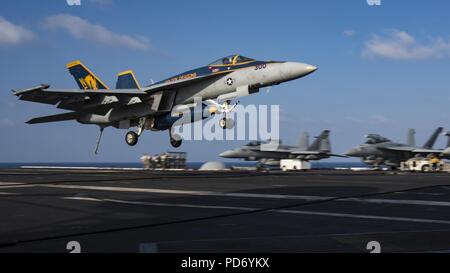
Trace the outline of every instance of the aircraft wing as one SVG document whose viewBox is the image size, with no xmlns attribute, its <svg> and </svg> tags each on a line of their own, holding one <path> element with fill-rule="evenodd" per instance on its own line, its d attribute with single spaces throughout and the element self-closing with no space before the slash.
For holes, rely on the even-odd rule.
<svg viewBox="0 0 450 273">
<path fill-rule="evenodd" d="M 331 157 L 335 157 L 344 158 L 349 158 L 349 156 L 334 154 L 327 154 Z"/>
<path fill-rule="evenodd" d="M 400 146 L 398 147 L 378 147 L 378 149 L 382 150 L 398 152 L 412 152 L 416 149 L 415 148 L 407 146 Z"/>
<path fill-rule="evenodd" d="M 337 157 L 344 158 L 348 158 L 348 156 L 341 155 L 335 154 L 331 154 L 326 152 L 314 151 L 306 151 L 301 150 L 297 151 L 292 151 L 291 154 L 296 155 L 326 155 L 330 157 Z"/>
<path fill-rule="evenodd" d="M 53 105 L 58 104 L 58 108 L 66 110 L 77 111 L 96 114 L 104 114 L 115 105 L 125 98 L 123 97 L 129 97 L 128 102 L 132 97 L 141 102 L 148 99 L 151 95 L 139 89 L 125 89 L 103 90 L 92 90 L 70 89 L 49 89 L 50 85 L 41 85 L 36 87 L 18 91 L 13 91 L 14 95 L 18 96 L 20 100 Z"/>
<path fill-rule="evenodd" d="M 217 78 L 233 72 L 234 71 L 222 71 L 210 74 L 193 78 L 183 79 L 176 79 L 172 81 L 170 80 L 164 82 L 151 85 L 142 89 L 142 91 L 149 93 L 157 92 L 162 90 L 175 89 L 187 86 L 191 84 L 196 83 L 210 79 Z"/>
<path fill-rule="evenodd" d="M 433 149 L 416 149 L 412 151 L 413 153 L 424 154 L 426 153 L 431 154 L 440 154 L 444 151 L 443 150 Z"/>
<path fill-rule="evenodd" d="M 140 96 L 144 96 L 149 94 L 141 90 L 135 89 L 120 89 L 103 91 L 95 90 L 66 89 L 49 89 L 50 85 L 42 85 L 37 87 L 32 88 L 18 91 L 14 91 L 14 95 L 18 96 L 20 100 L 42 103 L 54 105 L 62 100 L 75 96 L 83 95 L 87 96 L 92 97 L 103 95 L 110 95 L 112 96 L 117 95 Z"/>
<path fill-rule="evenodd" d="M 403 152 L 407 152 L 415 154 L 438 154 L 442 153 L 442 150 L 432 149 L 414 148 L 415 147 L 406 146 L 403 146 L 399 147 L 388 147 L 378 148 L 386 151 Z"/>
<path fill-rule="evenodd" d="M 63 121 L 74 120 L 80 117 L 81 114 L 76 112 L 70 112 L 68 113 L 64 113 L 55 115 L 40 117 L 34 118 L 25 123 L 30 124 L 36 124 L 43 123 L 56 122 Z"/>
<path fill-rule="evenodd" d="M 318 151 L 311 151 L 299 150 L 297 151 L 292 151 L 290 152 L 294 155 L 317 155 L 322 153 Z"/>
</svg>

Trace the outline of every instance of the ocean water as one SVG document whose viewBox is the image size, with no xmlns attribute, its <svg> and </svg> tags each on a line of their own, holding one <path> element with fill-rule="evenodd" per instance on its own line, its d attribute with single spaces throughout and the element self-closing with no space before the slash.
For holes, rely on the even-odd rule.
<svg viewBox="0 0 450 273">
<path fill-rule="evenodd" d="M 46 162 L 34 163 L 21 162 L 19 163 L 0 163 L 0 169 L 19 168 L 25 166 L 39 166 L 66 167 L 82 167 L 115 168 L 142 168 L 142 164 L 139 162 L 124 162 L 95 163 L 77 162 L 72 162 L 68 163 L 62 162 L 54 163 L 56 162 Z M 322 162 L 312 162 L 312 167 L 318 169 L 326 169 L 345 168 L 362 167 L 366 167 L 368 166 L 360 162 Z M 223 162 L 228 167 L 236 166 L 237 167 L 254 167 L 256 163 L 252 162 Z M 205 162 L 188 162 L 186 167 L 193 169 L 197 169 L 201 167 Z"/>
</svg>

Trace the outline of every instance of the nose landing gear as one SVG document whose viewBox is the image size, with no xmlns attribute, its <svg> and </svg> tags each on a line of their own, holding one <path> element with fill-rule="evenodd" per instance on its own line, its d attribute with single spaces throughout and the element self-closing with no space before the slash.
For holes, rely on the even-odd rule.
<svg viewBox="0 0 450 273">
<path fill-rule="evenodd" d="M 170 128 L 169 131 L 170 144 L 175 148 L 179 148 L 181 146 L 182 142 L 182 137 L 177 134 L 173 134 L 172 132 L 172 128 Z"/>
<path fill-rule="evenodd" d="M 219 125 L 222 129 L 226 130 L 224 129 L 230 129 L 234 128 L 234 121 L 232 119 L 224 117 L 224 118 L 219 121 Z"/>
<path fill-rule="evenodd" d="M 226 101 L 222 104 L 220 104 L 214 100 L 207 100 L 206 102 L 215 106 L 216 106 L 220 113 L 223 113 L 224 118 L 219 121 L 219 126 L 223 129 L 230 129 L 234 128 L 234 120 L 230 118 L 228 118 L 228 116 L 234 109 L 239 103 L 239 101 L 233 105 L 231 105 L 231 101 L 229 100 Z"/>
</svg>

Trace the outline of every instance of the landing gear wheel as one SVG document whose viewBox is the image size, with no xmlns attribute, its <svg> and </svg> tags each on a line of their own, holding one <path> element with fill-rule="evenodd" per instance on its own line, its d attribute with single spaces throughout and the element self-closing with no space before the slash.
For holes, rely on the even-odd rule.
<svg viewBox="0 0 450 273">
<path fill-rule="evenodd" d="M 172 134 L 172 129 L 169 129 L 170 144 L 175 148 L 179 148 L 181 146 L 182 142 L 182 137 L 177 134 Z"/>
<path fill-rule="evenodd" d="M 181 146 L 182 142 L 181 138 L 180 140 L 178 140 L 171 138 L 170 140 L 170 144 L 173 146 L 171 147 L 178 148 Z"/>
<path fill-rule="evenodd" d="M 137 143 L 139 138 L 138 134 L 132 131 L 131 131 L 127 133 L 125 139 L 127 144 L 131 146 L 135 146 Z"/>
<path fill-rule="evenodd" d="M 219 126 L 223 129 L 230 129 L 234 128 L 234 121 L 232 119 L 226 118 L 224 118 L 219 121 Z"/>
</svg>

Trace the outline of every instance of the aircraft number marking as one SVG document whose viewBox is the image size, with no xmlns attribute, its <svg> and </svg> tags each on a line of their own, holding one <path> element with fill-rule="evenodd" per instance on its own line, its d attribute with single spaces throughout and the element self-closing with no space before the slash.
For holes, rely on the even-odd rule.
<svg viewBox="0 0 450 273">
<path fill-rule="evenodd" d="M 264 64 L 257 65 L 255 66 L 255 70 L 257 70 L 266 69 L 267 67 L 267 66 L 264 62 Z"/>
</svg>

